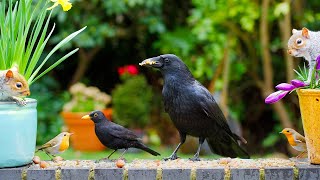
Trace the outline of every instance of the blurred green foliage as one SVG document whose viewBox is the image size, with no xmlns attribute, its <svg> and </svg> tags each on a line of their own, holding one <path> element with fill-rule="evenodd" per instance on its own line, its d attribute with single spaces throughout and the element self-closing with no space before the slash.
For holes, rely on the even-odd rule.
<svg viewBox="0 0 320 180">
<path fill-rule="evenodd" d="M 61 132 L 63 126 L 63 122 L 60 116 L 61 111 L 64 103 L 62 95 L 60 91 L 60 87 L 59 83 L 53 78 L 49 76 L 45 76 L 40 79 L 34 84 L 30 87 L 31 93 L 31 97 L 36 99 L 37 101 L 38 124 L 37 131 L 37 144 L 43 144 L 51 139 Z"/>
<path fill-rule="evenodd" d="M 153 96 L 152 90 L 150 86 L 143 75 L 137 75 L 125 78 L 121 84 L 118 84 L 112 92 L 112 98 L 113 116 L 115 122 L 127 127 L 134 128 L 143 128 L 147 125 L 150 120 L 151 105 L 152 99 L 152 94 Z"/>
</svg>

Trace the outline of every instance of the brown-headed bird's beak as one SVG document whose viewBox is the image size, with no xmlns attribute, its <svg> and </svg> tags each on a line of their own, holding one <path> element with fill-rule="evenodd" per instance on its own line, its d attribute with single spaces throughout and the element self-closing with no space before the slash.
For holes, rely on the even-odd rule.
<svg viewBox="0 0 320 180">
<path fill-rule="evenodd" d="M 145 60 L 138 64 L 141 66 L 148 66 L 156 68 L 159 68 L 163 66 L 162 60 L 161 56 L 156 56 L 158 57 L 149 58 Z"/>
<path fill-rule="evenodd" d="M 81 118 L 82 119 L 91 119 L 89 115 L 86 115 Z"/>
</svg>

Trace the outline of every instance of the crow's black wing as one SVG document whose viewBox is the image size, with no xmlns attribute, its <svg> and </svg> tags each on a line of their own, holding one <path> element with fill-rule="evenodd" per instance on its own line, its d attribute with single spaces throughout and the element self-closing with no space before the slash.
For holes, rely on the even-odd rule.
<svg viewBox="0 0 320 180">
<path fill-rule="evenodd" d="M 127 129 L 120 125 L 113 123 L 111 123 L 106 131 L 107 131 L 113 136 L 121 139 L 132 140 L 139 140 L 139 137 L 134 133 L 128 129 Z"/>
<path fill-rule="evenodd" d="M 231 131 L 226 119 L 219 106 L 214 99 L 211 93 L 204 87 L 198 82 L 196 81 L 195 85 L 194 83 L 194 88 L 195 88 L 199 98 L 199 102 L 202 109 L 209 118 L 212 119 L 231 136 L 237 140 L 239 140 L 243 142 L 244 143 L 246 143 L 246 140 L 244 138 L 240 137 L 236 134 L 235 134 Z"/>
<path fill-rule="evenodd" d="M 195 88 L 195 92 L 197 96 L 199 104 L 203 111 L 209 118 L 213 120 L 222 128 L 228 133 L 233 134 L 230 129 L 227 123 L 226 119 L 223 114 L 220 108 L 214 99 L 211 93 L 204 87 L 198 82 L 196 81 L 193 86 Z"/>
</svg>

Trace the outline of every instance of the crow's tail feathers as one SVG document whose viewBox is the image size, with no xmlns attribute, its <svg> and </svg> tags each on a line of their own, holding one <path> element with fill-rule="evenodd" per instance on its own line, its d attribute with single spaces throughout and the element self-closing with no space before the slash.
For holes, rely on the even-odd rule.
<svg viewBox="0 0 320 180">
<path fill-rule="evenodd" d="M 159 156 L 160 154 L 157 152 L 149 148 L 143 144 L 142 143 L 138 143 L 140 144 L 135 148 L 138 148 L 147 152 L 155 156 Z"/>
<path fill-rule="evenodd" d="M 242 148 L 239 145 L 236 140 L 233 139 L 230 135 L 226 135 L 217 139 L 217 137 L 210 137 L 206 138 L 207 141 L 212 152 L 222 156 L 234 158 L 238 157 L 242 158 L 246 158 L 246 159 L 250 158 L 249 154 Z"/>
</svg>

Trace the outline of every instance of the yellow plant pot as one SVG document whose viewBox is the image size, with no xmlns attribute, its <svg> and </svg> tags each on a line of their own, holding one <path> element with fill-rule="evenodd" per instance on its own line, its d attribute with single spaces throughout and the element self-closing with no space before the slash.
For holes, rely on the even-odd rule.
<svg viewBox="0 0 320 180">
<path fill-rule="evenodd" d="M 302 119 L 305 137 L 308 151 L 308 157 L 311 163 L 314 164 L 320 164 L 320 90 L 312 89 L 301 89 L 297 91 L 299 99 L 299 102 Z"/>
</svg>

